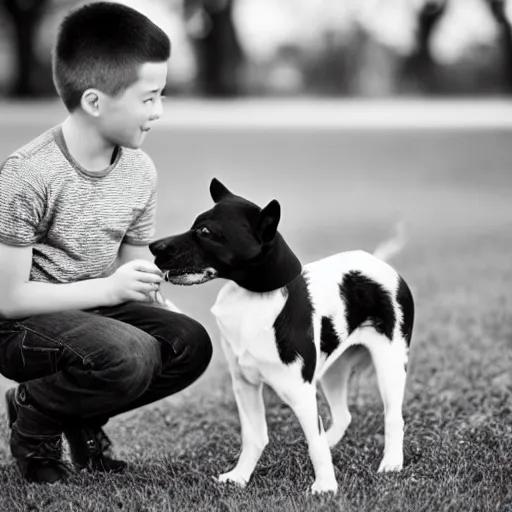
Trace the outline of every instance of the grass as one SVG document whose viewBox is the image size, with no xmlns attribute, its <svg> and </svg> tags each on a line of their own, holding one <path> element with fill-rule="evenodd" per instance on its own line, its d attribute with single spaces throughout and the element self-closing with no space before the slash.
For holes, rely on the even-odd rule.
<svg viewBox="0 0 512 512">
<path fill-rule="evenodd" d="M 283 207 L 282 233 L 304 262 L 338 251 L 353 248 L 371 249 L 388 234 L 394 220 L 406 218 L 410 242 L 393 264 L 412 286 L 417 308 L 405 403 L 405 468 L 400 474 L 376 474 L 383 447 L 383 413 L 373 373 L 369 372 L 353 377 L 350 400 L 353 422 L 333 454 L 339 488 L 338 496 L 312 497 L 309 492 L 314 477 L 304 437 L 292 412 L 269 390 L 265 390 L 270 441 L 246 490 L 218 484 L 212 477 L 233 467 L 240 448 L 239 421 L 227 371 L 218 345 L 217 332 L 209 311 L 221 282 L 194 288 L 166 288 L 166 294 L 205 324 L 215 342 L 215 360 L 201 380 L 177 396 L 151 407 L 113 419 L 106 428 L 130 466 L 126 474 L 113 476 L 78 474 L 67 485 L 39 486 L 22 482 L 8 451 L 5 419 L 0 417 L 0 510 L 5 511 L 310 511 L 504 511 L 512 509 L 512 267 L 509 260 L 512 253 L 512 160 L 508 132 L 413 132 L 181 133 L 163 130 L 154 132 L 145 149 L 153 156 L 160 173 L 158 236 L 186 229 L 196 214 L 210 206 L 207 185 L 214 174 L 232 188 L 261 204 L 277 196 Z M 31 136 L 23 130 L 11 130 L 2 143 L 6 153 Z M 330 414 L 320 393 L 321 413 L 327 426 Z"/>
</svg>

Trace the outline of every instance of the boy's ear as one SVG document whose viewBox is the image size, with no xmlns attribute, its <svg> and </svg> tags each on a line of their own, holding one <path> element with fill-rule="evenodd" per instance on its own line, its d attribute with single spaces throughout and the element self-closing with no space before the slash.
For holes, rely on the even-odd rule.
<svg viewBox="0 0 512 512">
<path fill-rule="evenodd" d="M 264 244 L 270 243 L 275 237 L 280 219 L 280 205 L 277 200 L 273 199 L 260 213 L 257 224 L 257 230 Z"/>
<path fill-rule="evenodd" d="M 212 198 L 215 203 L 226 197 L 233 195 L 220 181 L 215 178 L 213 178 L 210 184 L 210 193 Z"/>
<path fill-rule="evenodd" d="M 81 106 L 86 113 L 95 117 L 99 116 L 99 101 L 100 99 L 98 91 L 92 89 L 88 89 L 82 94 L 81 101 Z"/>
</svg>

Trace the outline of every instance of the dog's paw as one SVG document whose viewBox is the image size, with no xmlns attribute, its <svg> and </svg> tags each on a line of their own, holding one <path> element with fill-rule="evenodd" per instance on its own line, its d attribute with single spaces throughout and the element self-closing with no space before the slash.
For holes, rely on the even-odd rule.
<svg viewBox="0 0 512 512">
<path fill-rule="evenodd" d="M 243 488 L 247 485 L 247 480 L 235 470 L 231 471 L 223 474 L 218 477 L 218 481 L 221 483 L 230 483 L 228 482 L 234 483 L 239 486 Z"/>
<path fill-rule="evenodd" d="M 318 480 L 314 482 L 311 488 L 311 491 L 313 495 L 325 493 L 329 492 L 333 493 L 337 493 L 338 488 L 336 480 Z"/>
<path fill-rule="evenodd" d="M 397 472 L 402 470 L 403 466 L 403 460 L 399 459 L 384 458 L 380 464 L 378 469 L 378 473 L 393 472 Z"/>
</svg>

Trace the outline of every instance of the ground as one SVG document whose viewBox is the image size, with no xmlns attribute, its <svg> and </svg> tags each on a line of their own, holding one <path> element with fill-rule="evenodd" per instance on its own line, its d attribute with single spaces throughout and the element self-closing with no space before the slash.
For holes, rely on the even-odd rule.
<svg viewBox="0 0 512 512">
<path fill-rule="evenodd" d="M 392 262 L 413 290 L 417 309 L 405 401 L 405 468 L 400 474 L 376 474 L 383 447 L 383 413 L 372 372 L 354 377 L 350 399 L 353 422 L 333 454 L 340 491 L 337 497 L 310 497 L 313 474 L 303 434 L 294 415 L 269 389 L 265 392 L 270 442 L 246 490 L 221 486 L 212 478 L 234 466 L 240 446 L 238 415 L 210 309 L 222 282 L 183 289 L 164 284 L 164 293 L 206 326 L 214 342 L 214 360 L 204 376 L 188 390 L 155 406 L 113 419 L 107 428 L 120 453 L 131 464 L 126 474 L 110 477 L 77 474 L 68 484 L 51 486 L 28 485 L 21 480 L 9 452 L 4 410 L 0 409 L 0 510 L 89 511 L 317 510 L 374 511 L 512 511 L 512 411 L 511 406 L 512 368 L 512 170 L 511 133 L 507 126 L 437 127 L 390 127 L 311 126 L 299 121 L 300 126 L 222 126 L 205 123 L 184 127 L 169 123 L 151 132 L 144 147 L 153 158 L 159 171 L 157 237 L 186 230 L 197 214 L 211 206 L 207 186 L 214 175 L 234 191 L 262 205 L 276 197 L 282 205 L 281 233 L 304 263 L 347 249 L 372 249 L 390 234 L 395 221 L 405 220 L 408 245 Z M 8 116 L 0 119 L 0 159 L 59 119 L 54 110 L 35 107 L 35 117 L 27 108 L 11 123 Z M 327 427 L 331 418 L 320 393 L 321 412 Z M 274 109 L 269 116 L 278 120 L 281 111 Z"/>
</svg>

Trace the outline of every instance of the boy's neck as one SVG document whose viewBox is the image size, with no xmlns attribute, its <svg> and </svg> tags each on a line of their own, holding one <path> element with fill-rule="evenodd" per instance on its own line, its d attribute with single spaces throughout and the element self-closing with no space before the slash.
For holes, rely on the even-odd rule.
<svg viewBox="0 0 512 512">
<path fill-rule="evenodd" d="M 92 172 L 99 172 L 105 170 L 111 163 L 113 154 L 116 146 L 107 142 L 87 120 L 82 118 L 79 114 L 71 114 L 62 124 L 62 131 L 67 148 L 72 157 L 86 170 Z"/>
</svg>

